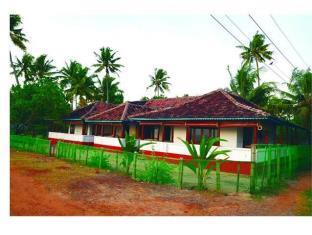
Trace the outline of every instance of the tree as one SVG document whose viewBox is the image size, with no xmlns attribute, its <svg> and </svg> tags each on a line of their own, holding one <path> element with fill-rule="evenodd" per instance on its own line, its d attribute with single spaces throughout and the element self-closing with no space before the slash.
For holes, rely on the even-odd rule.
<svg viewBox="0 0 312 235">
<path fill-rule="evenodd" d="M 19 15 L 13 14 L 14 15 L 10 15 L 10 37 L 13 44 L 22 50 L 25 51 L 26 49 L 25 43 L 29 41 L 26 38 L 24 33 L 22 31 L 24 30 L 21 28 L 22 22 L 21 18 Z M 13 70 L 13 73 L 15 77 L 17 85 L 19 85 L 19 81 L 18 78 L 13 62 L 11 51 L 10 52 L 10 60 L 11 66 Z"/>
<path fill-rule="evenodd" d="M 89 68 L 83 66 L 76 61 L 69 61 L 71 62 L 61 69 L 60 73 L 61 73 L 60 77 L 61 79 L 60 83 L 62 88 L 63 88 L 67 98 L 72 101 L 72 110 L 77 106 L 77 100 L 79 97 L 79 103 L 86 101 L 93 100 L 95 95 L 96 89 L 93 79 L 96 76 L 92 75 L 89 75 Z"/>
<path fill-rule="evenodd" d="M 265 44 L 265 36 L 257 32 L 253 37 L 253 38 L 250 42 L 248 47 L 246 46 L 238 46 L 239 49 L 240 47 L 243 51 L 241 52 L 241 56 L 243 60 L 244 64 L 248 64 L 251 65 L 255 62 L 256 66 L 257 76 L 258 86 L 260 86 L 259 65 L 259 63 L 263 63 L 267 60 L 272 60 L 272 56 L 273 52 L 268 49 L 269 45 L 270 44 Z"/>
<path fill-rule="evenodd" d="M 33 75 L 35 80 L 38 80 L 44 78 L 54 78 L 54 76 L 57 72 L 55 70 L 56 67 L 52 64 L 53 62 L 53 60 L 48 60 L 46 54 L 43 54 L 38 57 L 35 60 L 32 67 L 33 69 Z"/>
<path fill-rule="evenodd" d="M 153 97 L 160 97 L 160 95 L 163 95 L 165 91 L 169 91 L 169 85 L 172 85 L 167 81 L 170 77 L 166 74 L 168 73 L 163 69 L 161 69 L 155 68 L 154 73 L 154 75 L 149 75 L 149 76 L 151 80 L 151 84 L 146 88 L 148 89 L 152 87 L 154 87 L 155 96 Z"/>
<path fill-rule="evenodd" d="M 49 60 L 47 59 L 47 55 L 43 54 L 36 58 L 30 54 L 29 53 L 25 53 L 22 57 L 22 59 L 16 58 L 16 62 L 14 64 L 15 69 L 17 78 L 18 77 L 24 77 L 26 83 L 29 82 L 37 81 L 44 78 L 48 78 L 53 79 L 56 73 L 55 69 L 56 67 L 52 64 L 53 60 Z"/>
<path fill-rule="evenodd" d="M 184 144 L 187 148 L 191 156 L 193 161 L 186 162 L 186 166 L 192 170 L 196 175 L 197 173 L 198 186 L 199 190 L 204 188 L 204 180 L 212 170 L 214 165 L 207 167 L 211 164 L 211 160 L 216 160 L 216 156 L 223 155 L 228 156 L 227 153 L 231 151 L 229 150 L 218 150 L 218 146 L 214 149 L 212 149 L 213 145 L 221 141 L 226 141 L 226 140 L 216 137 L 211 138 L 203 137 L 200 142 L 199 149 L 199 153 L 197 150 L 194 144 L 186 141 L 180 138 L 179 138 Z M 225 158 L 221 160 L 225 160 L 228 158 Z"/>
<path fill-rule="evenodd" d="M 97 87 L 96 98 L 102 101 L 104 101 L 107 96 L 108 96 L 108 100 L 111 102 L 109 103 L 118 104 L 123 103 L 124 98 L 123 93 L 123 91 L 119 89 L 119 82 L 115 82 L 116 78 L 109 76 L 104 76 L 106 77 L 102 80 L 98 79 L 97 83 L 98 81 L 99 86 Z M 108 95 L 107 94 L 107 91 L 109 91 Z"/>
<path fill-rule="evenodd" d="M 93 66 L 97 68 L 94 72 L 99 73 L 103 71 L 105 71 L 105 75 L 103 79 L 103 80 L 107 77 L 109 77 L 110 73 L 116 73 L 118 76 L 118 73 L 123 65 L 122 65 L 117 62 L 121 59 L 120 57 L 116 57 L 116 52 L 114 52 L 111 48 L 107 47 L 104 47 L 100 49 L 100 53 L 99 54 L 95 52 L 94 53 L 96 57 L 97 63 L 93 65 Z M 106 102 L 109 103 L 109 86 L 107 83 L 106 88 L 107 86 L 106 97 Z M 108 83 L 109 81 L 107 78 L 106 82 Z"/>
<path fill-rule="evenodd" d="M 258 105 L 263 108 L 267 109 L 269 101 L 274 97 L 273 94 L 276 89 L 276 86 L 274 82 L 264 82 L 260 84 L 256 87 L 253 86 L 256 80 L 258 72 L 254 69 L 253 69 L 251 65 L 247 64 L 242 64 L 241 68 L 239 68 L 234 78 L 228 66 L 228 71 L 231 77 L 229 90 L 234 93 L 244 98 L 249 101 Z"/>
<path fill-rule="evenodd" d="M 296 124 L 301 125 L 305 127 L 311 131 L 311 118 L 312 112 L 311 108 L 312 104 L 312 74 L 311 69 L 304 70 L 294 69 L 292 73 L 291 79 L 287 85 L 289 91 L 281 91 L 282 98 L 281 103 L 277 106 L 283 106 L 284 109 L 292 111 L 292 119 Z"/>
<path fill-rule="evenodd" d="M 10 114 L 11 132 L 18 134 L 42 135 L 47 136 L 47 132 L 54 128 L 57 131 L 63 131 L 63 117 L 70 112 L 70 108 L 60 87 L 54 82 L 48 79 L 43 79 L 35 83 L 29 83 L 22 86 L 16 85 L 11 88 L 10 95 Z"/>
</svg>

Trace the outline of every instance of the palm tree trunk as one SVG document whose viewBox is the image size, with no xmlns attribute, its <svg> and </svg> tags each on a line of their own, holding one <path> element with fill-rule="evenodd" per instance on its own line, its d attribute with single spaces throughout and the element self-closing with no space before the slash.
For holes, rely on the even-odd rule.
<svg viewBox="0 0 312 235">
<path fill-rule="evenodd" d="M 109 93 L 108 95 L 109 91 L 108 86 L 108 81 L 109 71 L 107 67 L 106 69 L 106 77 L 105 75 L 106 80 L 106 84 L 107 88 L 106 86 L 107 92 L 107 96 L 106 103 L 109 103 Z"/>
<path fill-rule="evenodd" d="M 20 85 L 17 74 L 15 68 L 14 64 L 13 63 L 11 51 L 9 52 L 10 56 L 10 60 L 11 66 L 13 69 L 13 71 L 17 85 Z"/>
<path fill-rule="evenodd" d="M 259 71 L 259 66 L 257 58 L 256 60 L 256 64 L 257 76 L 258 86 L 260 86 L 260 82 Z"/>
</svg>

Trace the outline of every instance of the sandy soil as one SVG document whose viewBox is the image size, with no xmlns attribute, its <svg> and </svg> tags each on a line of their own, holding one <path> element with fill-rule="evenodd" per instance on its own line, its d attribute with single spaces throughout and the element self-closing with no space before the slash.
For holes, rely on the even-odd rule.
<svg viewBox="0 0 312 235">
<path fill-rule="evenodd" d="M 11 215 L 298 215 L 304 204 L 302 195 L 303 191 L 311 188 L 311 174 L 301 175 L 297 181 L 289 182 L 289 187 L 276 196 L 253 197 L 248 194 L 233 194 L 227 195 L 211 192 L 201 192 L 190 190 L 179 190 L 171 186 L 156 185 L 134 181 L 126 176 L 111 172 L 98 170 L 35 154 L 11 151 L 11 174 L 10 191 L 11 198 L 10 203 Z"/>
</svg>

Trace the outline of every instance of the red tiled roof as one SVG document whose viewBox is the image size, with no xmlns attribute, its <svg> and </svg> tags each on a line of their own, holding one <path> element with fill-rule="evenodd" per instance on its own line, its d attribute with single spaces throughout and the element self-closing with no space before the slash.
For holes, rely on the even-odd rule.
<svg viewBox="0 0 312 235">
<path fill-rule="evenodd" d="M 156 109 L 164 108 L 169 107 L 174 107 L 183 104 L 187 102 L 195 99 L 199 97 L 197 96 L 186 96 L 184 97 L 169 98 L 159 99 L 154 99 L 150 100 L 145 103 L 145 106 L 150 107 Z"/>
<path fill-rule="evenodd" d="M 246 118 L 265 117 L 270 115 L 264 111 L 254 104 L 251 103 L 238 96 L 224 90 L 220 89 L 195 98 L 178 105 L 174 107 L 170 107 L 164 108 L 160 110 L 155 110 L 143 113 L 138 113 L 129 117 L 134 119 L 137 118 L 158 119 L 165 118 L 165 119 L 169 118 Z"/>
<path fill-rule="evenodd" d="M 83 119 L 93 115 L 97 113 L 102 112 L 106 110 L 110 109 L 116 106 L 117 105 L 112 104 L 108 104 L 103 102 L 95 102 L 81 108 L 79 108 L 75 110 L 67 117 L 64 119 Z"/>
<path fill-rule="evenodd" d="M 149 107 L 147 107 L 142 105 L 138 105 L 130 102 L 126 102 L 108 110 L 96 114 L 87 118 L 87 120 L 100 120 L 115 121 L 119 121 L 126 120 L 128 116 L 138 113 L 144 112 L 153 110 Z"/>
</svg>

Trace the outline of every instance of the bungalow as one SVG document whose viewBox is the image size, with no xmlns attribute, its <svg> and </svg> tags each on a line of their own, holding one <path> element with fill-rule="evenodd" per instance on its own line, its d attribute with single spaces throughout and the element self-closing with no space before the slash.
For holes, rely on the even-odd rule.
<svg viewBox="0 0 312 235">
<path fill-rule="evenodd" d="M 121 150 L 117 137 L 124 137 L 126 132 L 135 136 L 143 142 L 152 140 L 155 144 L 146 146 L 143 149 L 146 154 L 174 157 L 188 157 L 188 153 L 180 138 L 198 144 L 202 136 L 219 137 L 228 141 L 216 144 L 221 148 L 231 149 L 229 160 L 249 163 L 251 159 L 250 144 L 271 144 L 275 143 L 286 144 L 298 144 L 307 141 L 306 130 L 271 115 L 256 105 L 223 89 L 219 89 L 200 96 L 162 99 L 157 100 L 128 102 L 118 105 L 105 104 L 98 102 L 74 111 L 70 116 L 65 119 L 69 126 L 67 134 L 50 132 L 48 137 L 55 142 L 59 140 L 92 145 L 110 149 Z"/>
</svg>

